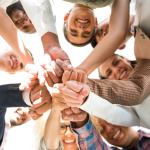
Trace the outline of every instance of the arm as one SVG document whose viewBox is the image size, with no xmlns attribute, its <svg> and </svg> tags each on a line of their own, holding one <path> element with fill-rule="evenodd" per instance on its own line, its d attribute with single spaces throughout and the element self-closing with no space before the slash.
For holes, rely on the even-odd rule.
<svg viewBox="0 0 150 150">
<path fill-rule="evenodd" d="M 124 40 L 125 39 L 128 27 L 129 17 L 129 8 L 130 0 L 123 1 L 121 0 L 115 0 L 115 1 L 112 7 L 112 11 L 110 19 L 109 32 L 104 39 L 100 42 L 98 44 L 88 57 L 79 65 L 79 68 L 84 68 L 82 69 L 86 70 L 88 75 L 92 72 L 101 64 L 108 58 L 112 55 Z"/>
<path fill-rule="evenodd" d="M 8 16 L 4 11 L 4 10 L 0 8 L 0 34 L 2 37 L 12 48 L 18 55 L 22 60 L 25 64 L 28 63 L 33 63 L 33 61 L 31 57 L 26 49 L 23 44 L 19 34 L 15 26 L 11 20 Z"/>
</svg>

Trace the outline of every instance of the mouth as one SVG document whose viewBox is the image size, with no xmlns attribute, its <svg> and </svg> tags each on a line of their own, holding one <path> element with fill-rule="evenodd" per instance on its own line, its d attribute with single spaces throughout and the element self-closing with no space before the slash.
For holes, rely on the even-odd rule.
<svg viewBox="0 0 150 150">
<path fill-rule="evenodd" d="M 10 58 L 9 63 L 11 68 L 14 68 L 14 61 L 12 57 L 10 55 Z"/>
<path fill-rule="evenodd" d="M 87 24 L 91 21 L 89 19 L 85 19 L 77 18 L 76 21 L 82 24 Z"/>
<path fill-rule="evenodd" d="M 121 130 L 120 130 L 113 136 L 113 140 L 114 138 L 115 140 L 119 137 Z"/>
<path fill-rule="evenodd" d="M 127 72 L 125 69 L 120 76 L 119 80 L 123 80 L 124 79 Z"/>
<path fill-rule="evenodd" d="M 74 144 L 76 140 L 64 140 L 63 139 L 64 143 L 69 144 Z"/>
<path fill-rule="evenodd" d="M 24 121 L 25 119 L 25 114 L 21 114 L 17 111 L 15 112 L 19 115 L 19 119 Z"/>
</svg>

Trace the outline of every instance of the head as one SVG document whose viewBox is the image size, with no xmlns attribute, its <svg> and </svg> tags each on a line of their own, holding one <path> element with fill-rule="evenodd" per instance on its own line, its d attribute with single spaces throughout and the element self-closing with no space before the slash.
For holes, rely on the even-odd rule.
<svg viewBox="0 0 150 150">
<path fill-rule="evenodd" d="M 11 48 L 6 48 L 8 49 L 4 49 L 6 50 L 0 53 L 0 70 L 3 71 L 7 72 L 11 74 L 13 74 L 20 71 L 23 71 L 25 66 L 24 65 L 21 60 L 18 56 Z M 27 51 L 30 53 L 30 54 L 32 58 L 32 55 L 30 51 Z"/>
<path fill-rule="evenodd" d="M 93 116 L 91 117 L 93 122 L 95 126 L 99 132 L 105 139 L 107 142 L 115 146 L 117 146 L 125 148 L 133 146 L 136 146 L 137 144 L 138 139 L 140 135 L 138 135 L 140 134 L 131 128 L 133 127 L 127 127 L 119 126 L 111 124 L 100 118 Z"/>
<path fill-rule="evenodd" d="M 36 31 L 31 21 L 27 15 L 20 1 L 17 2 L 9 6 L 6 11 L 8 15 L 12 20 L 17 28 L 18 29 L 23 32 L 25 33 L 32 34 L 30 33 L 35 33 Z"/>
<path fill-rule="evenodd" d="M 101 79 L 119 80 L 123 80 L 128 78 L 131 72 L 135 66 L 136 65 L 136 61 L 130 61 L 126 58 L 118 55 L 117 54 L 113 54 L 112 56 L 108 58 L 105 62 L 98 67 L 99 75 Z"/>
<path fill-rule="evenodd" d="M 29 107 L 19 107 L 17 108 L 12 108 L 11 112 L 10 113 L 9 120 L 10 118 L 11 127 L 18 126 L 26 123 L 31 120 L 31 116 L 29 114 Z"/>
<path fill-rule="evenodd" d="M 89 7 L 79 4 L 75 4 L 71 11 L 64 16 L 64 34 L 67 41 L 76 46 L 82 46 L 86 45 L 91 42 L 91 41 L 94 36 L 95 32 L 95 28 L 97 25 L 97 18 L 95 17 L 93 9 Z"/>
<path fill-rule="evenodd" d="M 91 44 L 93 48 L 107 35 L 109 31 L 109 22 L 110 18 L 108 18 L 99 23 L 96 30 L 95 35 L 91 43 Z M 125 48 L 127 46 L 124 44 L 119 47 L 120 50 Z"/>
<path fill-rule="evenodd" d="M 71 150 L 69 149 L 74 150 L 78 150 L 79 149 L 77 145 L 76 140 L 75 134 L 74 134 L 69 126 L 70 126 L 70 121 L 62 121 L 61 119 L 60 124 L 61 125 L 60 132 L 60 138 L 63 144 L 64 150 Z M 65 125 L 68 125 L 68 127 L 65 127 Z"/>
</svg>

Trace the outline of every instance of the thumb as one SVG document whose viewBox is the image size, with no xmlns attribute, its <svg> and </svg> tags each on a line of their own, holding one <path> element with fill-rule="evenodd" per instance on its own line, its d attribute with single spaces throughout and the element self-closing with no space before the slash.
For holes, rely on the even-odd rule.
<svg viewBox="0 0 150 150">
<path fill-rule="evenodd" d="M 57 89 L 62 91 L 63 87 L 64 89 L 64 84 L 60 83 L 56 83 L 58 84 L 54 84 L 53 88 L 57 88 Z"/>
<path fill-rule="evenodd" d="M 90 89 L 87 85 L 84 85 L 84 86 L 80 92 L 78 96 L 79 101 L 80 100 L 83 100 L 89 95 Z"/>
</svg>

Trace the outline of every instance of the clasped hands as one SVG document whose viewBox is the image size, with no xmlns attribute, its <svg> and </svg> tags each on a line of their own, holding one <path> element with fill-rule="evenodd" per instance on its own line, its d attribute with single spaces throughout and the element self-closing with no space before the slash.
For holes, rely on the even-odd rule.
<svg viewBox="0 0 150 150">
<path fill-rule="evenodd" d="M 85 70 L 73 68 L 69 60 L 61 61 L 63 60 L 58 59 L 55 61 L 51 60 L 51 58 L 48 54 L 43 56 L 43 62 L 39 65 L 28 64 L 25 69 L 26 75 L 20 86 L 20 90 L 30 90 L 30 99 L 33 106 L 32 110 L 30 113 L 31 117 L 35 120 L 42 116 L 43 113 L 50 109 L 51 109 L 51 96 L 45 85 L 45 79 L 50 87 L 51 87 L 56 83 L 60 83 L 62 82 L 67 85 L 64 88 L 63 92 L 66 103 L 69 106 L 75 107 L 81 105 L 83 102 L 84 97 L 81 91 L 81 95 L 79 95 L 76 101 L 73 93 L 73 98 L 71 94 L 71 100 L 68 100 L 69 96 L 68 95 L 68 91 L 70 91 L 68 88 L 70 83 L 66 81 L 73 80 L 74 80 L 85 83 L 87 77 L 86 72 L 83 71 Z M 80 86 L 76 89 L 82 89 L 84 88 Z M 73 84 L 76 86 L 75 83 L 74 82 L 70 84 Z M 78 83 L 77 81 L 76 84 Z"/>
</svg>

